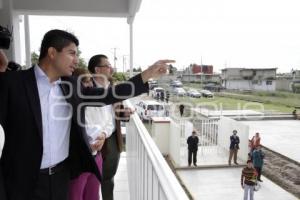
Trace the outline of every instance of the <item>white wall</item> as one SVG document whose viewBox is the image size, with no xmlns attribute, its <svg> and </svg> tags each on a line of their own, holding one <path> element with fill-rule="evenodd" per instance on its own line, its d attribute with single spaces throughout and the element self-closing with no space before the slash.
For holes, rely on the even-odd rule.
<svg viewBox="0 0 300 200">
<path fill-rule="evenodd" d="M 277 79 L 276 82 L 276 90 L 281 90 L 292 91 L 291 85 L 292 83 L 292 79 Z"/>
<path fill-rule="evenodd" d="M 248 146 L 249 130 L 249 126 L 242 124 L 242 123 L 227 117 L 221 117 L 219 121 L 218 130 L 218 145 L 225 150 L 229 151 L 230 141 L 230 137 L 232 134 L 232 130 L 237 130 L 240 141 L 240 146 L 239 144 L 240 149 L 238 153 L 238 158 L 244 161 L 246 161 L 248 157 Z"/>
<path fill-rule="evenodd" d="M 169 143 L 170 125 L 170 118 L 164 118 L 164 119 L 161 117 L 153 117 L 152 119 L 151 134 L 155 142 L 159 149 L 162 154 L 167 155 L 169 154 Z"/>
<path fill-rule="evenodd" d="M 254 84 L 253 85 L 252 80 L 226 80 L 226 86 L 225 84 L 226 89 L 243 90 L 253 90 L 270 91 L 275 91 L 276 87 L 276 81 L 274 80 L 272 80 L 272 84 L 271 85 L 267 85 L 266 82 L 266 80 L 262 80 L 261 83 L 262 84 Z"/>
<path fill-rule="evenodd" d="M 226 86 L 225 84 L 226 89 L 234 89 L 247 90 L 252 89 L 252 85 L 250 81 L 246 80 L 226 80 Z"/>
<path fill-rule="evenodd" d="M 266 80 L 262 80 L 261 84 L 260 85 L 256 84 L 253 84 L 253 88 L 254 90 L 269 91 L 275 91 L 276 87 L 276 80 L 272 80 L 272 84 L 271 85 L 267 85 L 266 82 L 267 82 Z"/>
<path fill-rule="evenodd" d="M 181 137 L 181 132 L 180 125 L 176 123 L 173 121 L 172 120 L 170 125 L 169 150 L 169 155 L 174 162 L 176 166 L 179 166 L 180 164 L 180 155 Z"/>
</svg>

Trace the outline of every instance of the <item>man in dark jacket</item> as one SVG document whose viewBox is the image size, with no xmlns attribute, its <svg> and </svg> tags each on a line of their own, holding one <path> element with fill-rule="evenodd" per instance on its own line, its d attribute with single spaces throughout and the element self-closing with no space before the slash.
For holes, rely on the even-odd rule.
<svg viewBox="0 0 300 200">
<path fill-rule="evenodd" d="M 8 200 L 67 200 L 68 183 L 71 177 L 75 177 L 84 172 L 94 173 L 101 181 L 101 176 L 91 152 L 85 132 L 84 109 L 88 102 L 90 106 L 95 104 L 99 106 L 99 103 L 111 104 L 148 91 L 148 79 L 152 77 L 158 77 L 167 71 L 169 60 L 158 61 L 140 74 L 130 79 L 128 84 L 120 84 L 107 89 L 97 88 L 81 88 L 76 78 L 71 76 L 78 63 L 77 48 L 79 44 L 78 40 L 73 34 L 60 30 L 51 30 L 44 35 L 40 51 L 39 64 L 27 70 L 14 72 L 0 73 L 0 123 L 3 127 L 5 134 L 5 142 L 0 163 L 4 178 L 4 186 Z"/>
<path fill-rule="evenodd" d="M 187 140 L 188 148 L 188 165 L 190 166 L 192 162 L 192 155 L 193 157 L 193 162 L 194 166 L 197 166 L 197 155 L 199 139 L 198 138 L 196 135 L 196 131 L 195 130 L 192 132 L 192 136 L 189 136 Z"/>
<path fill-rule="evenodd" d="M 233 135 L 230 136 L 230 151 L 228 164 L 231 165 L 231 161 L 233 156 L 234 158 L 234 162 L 237 166 L 238 165 L 237 160 L 237 155 L 239 147 L 239 145 L 240 141 L 238 136 L 237 135 L 237 130 L 233 130 Z"/>
</svg>

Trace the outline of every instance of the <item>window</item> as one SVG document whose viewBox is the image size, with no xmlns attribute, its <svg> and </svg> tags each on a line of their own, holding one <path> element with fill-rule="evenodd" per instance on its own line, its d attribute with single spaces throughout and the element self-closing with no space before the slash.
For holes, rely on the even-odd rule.
<svg viewBox="0 0 300 200">
<path fill-rule="evenodd" d="M 267 80 L 266 83 L 266 85 L 272 85 L 272 80 Z"/>
</svg>

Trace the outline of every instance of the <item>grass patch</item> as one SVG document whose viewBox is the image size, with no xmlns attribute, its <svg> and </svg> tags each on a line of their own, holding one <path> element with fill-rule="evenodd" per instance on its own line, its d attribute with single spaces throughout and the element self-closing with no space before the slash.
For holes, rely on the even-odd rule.
<svg viewBox="0 0 300 200">
<path fill-rule="evenodd" d="M 227 110 L 253 110 L 266 113 L 267 112 L 268 112 L 291 113 L 293 109 L 284 105 L 275 105 L 271 103 L 264 103 L 256 102 L 234 98 L 229 97 L 215 96 L 213 99 L 209 98 L 198 98 L 182 97 L 176 98 L 178 97 L 173 97 L 171 101 L 176 102 L 183 102 L 190 103 L 194 106 L 199 106 L 204 107 L 215 110 L 215 109 L 222 110 L 220 109 Z"/>
</svg>

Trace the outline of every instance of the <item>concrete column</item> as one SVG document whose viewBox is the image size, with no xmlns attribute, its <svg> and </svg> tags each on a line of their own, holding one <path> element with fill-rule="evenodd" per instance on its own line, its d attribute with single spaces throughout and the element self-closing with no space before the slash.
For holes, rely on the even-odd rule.
<svg viewBox="0 0 300 200">
<path fill-rule="evenodd" d="M 163 155 L 168 155 L 169 153 L 169 144 L 170 138 L 169 140 L 170 134 L 170 118 L 166 117 L 152 117 L 152 121 L 151 134 L 154 140 L 160 151 Z"/>
<path fill-rule="evenodd" d="M 133 22 L 130 22 L 129 26 L 130 32 L 130 77 L 134 76 L 133 75 Z"/>
<path fill-rule="evenodd" d="M 12 60 L 17 63 L 22 64 L 21 55 L 21 43 L 20 26 L 20 15 L 16 13 L 12 13 L 12 17 L 13 31 L 13 41 L 10 48 L 12 51 L 12 56 L 13 54 Z"/>
<path fill-rule="evenodd" d="M 24 23 L 25 41 L 25 45 L 26 61 L 26 67 L 29 68 L 30 68 L 32 63 L 31 62 L 31 54 L 30 37 L 30 32 L 29 21 L 29 17 L 28 15 L 24 15 Z"/>
</svg>

